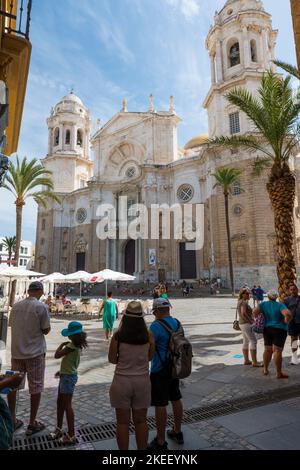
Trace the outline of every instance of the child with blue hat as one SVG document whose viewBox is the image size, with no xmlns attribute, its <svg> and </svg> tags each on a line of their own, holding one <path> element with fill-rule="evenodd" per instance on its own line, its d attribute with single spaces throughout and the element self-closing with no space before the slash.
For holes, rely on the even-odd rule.
<svg viewBox="0 0 300 470">
<path fill-rule="evenodd" d="M 58 359 L 62 358 L 59 376 L 60 380 L 59 384 L 57 406 L 57 429 L 50 435 L 54 440 L 59 439 L 60 443 L 64 445 L 71 445 L 76 444 L 75 428 L 74 423 L 74 414 L 72 406 L 72 400 L 78 378 L 78 369 L 80 362 L 81 351 L 87 347 L 86 334 L 83 330 L 83 326 L 80 322 L 74 321 L 69 323 L 68 328 L 63 329 L 61 333 L 63 337 L 68 337 L 69 341 L 62 343 L 57 349 L 54 358 Z M 68 428 L 68 432 L 65 436 L 62 430 L 64 415 L 66 413 Z"/>
</svg>

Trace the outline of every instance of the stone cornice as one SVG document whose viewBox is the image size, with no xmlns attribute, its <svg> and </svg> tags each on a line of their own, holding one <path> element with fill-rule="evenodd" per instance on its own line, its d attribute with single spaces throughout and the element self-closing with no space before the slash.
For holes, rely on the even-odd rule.
<svg viewBox="0 0 300 470">
<path fill-rule="evenodd" d="M 249 69 L 245 69 L 242 74 L 234 78 L 229 79 L 218 84 L 214 84 L 210 89 L 203 103 L 203 106 L 206 110 L 214 93 L 218 92 L 219 94 L 223 93 L 227 89 L 238 86 L 240 82 L 242 83 L 245 79 L 250 78 L 257 78 L 261 79 L 262 75 L 266 72 L 262 69 L 258 70 Z"/>
<path fill-rule="evenodd" d="M 63 159 L 80 161 L 81 162 L 86 164 L 92 167 L 93 165 L 94 167 L 94 163 L 92 160 L 83 158 L 77 154 L 73 154 L 67 153 L 69 154 L 58 153 L 60 154 L 52 155 L 47 155 L 45 158 L 41 159 L 41 162 L 46 162 L 58 159 L 59 160 Z"/>
</svg>

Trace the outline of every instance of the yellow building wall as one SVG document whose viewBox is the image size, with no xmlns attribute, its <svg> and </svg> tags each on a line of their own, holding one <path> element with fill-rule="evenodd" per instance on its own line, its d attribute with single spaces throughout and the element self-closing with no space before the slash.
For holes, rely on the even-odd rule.
<svg viewBox="0 0 300 470">
<path fill-rule="evenodd" d="M 291 0 L 291 4 L 293 20 L 294 31 L 295 35 L 295 39 L 297 55 L 298 66 L 300 70 L 300 1 L 298 0 Z"/>
<path fill-rule="evenodd" d="M 12 20 L 9 24 L 9 18 L 0 15 L 0 80 L 4 80 L 9 92 L 9 124 L 6 131 L 7 143 L 4 153 L 8 156 L 17 151 L 24 105 L 28 77 L 31 53 L 31 43 L 25 38 L 14 33 L 8 33 L 4 28 L 10 25 L 12 29 L 17 29 L 16 21 Z M 18 0 L 13 0 L 13 7 L 11 12 L 11 0 L 0 0 L 1 10 L 17 16 L 18 10 Z M 23 15 L 26 13 L 24 9 Z"/>
</svg>

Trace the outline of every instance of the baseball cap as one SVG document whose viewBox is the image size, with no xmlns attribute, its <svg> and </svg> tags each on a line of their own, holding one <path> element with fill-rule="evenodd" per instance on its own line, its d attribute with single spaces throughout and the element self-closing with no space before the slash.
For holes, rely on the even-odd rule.
<svg viewBox="0 0 300 470">
<path fill-rule="evenodd" d="M 154 299 L 153 304 L 152 311 L 157 310 L 155 309 L 167 308 L 171 308 L 171 305 L 168 299 L 162 298 L 156 298 L 158 299 Z"/>
<path fill-rule="evenodd" d="M 39 290 L 43 291 L 44 289 L 44 287 L 42 283 L 38 281 L 36 281 L 32 282 L 29 286 L 28 291 L 41 291 Z"/>
</svg>

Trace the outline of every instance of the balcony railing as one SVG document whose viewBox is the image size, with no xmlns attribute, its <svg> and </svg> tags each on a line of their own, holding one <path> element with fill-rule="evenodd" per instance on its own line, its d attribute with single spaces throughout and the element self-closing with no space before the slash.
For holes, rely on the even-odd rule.
<svg viewBox="0 0 300 470">
<path fill-rule="evenodd" d="M 16 0 L 8 0 L 8 6 L 7 11 L 0 10 L 0 16 L 5 16 L 5 32 L 8 34 L 15 34 L 23 37 L 29 40 L 30 23 L 31 19 L 32 0 L 19 0 L 19 5 L 16 14 L 16 10 L 15 6 Z"/>
</svg>

